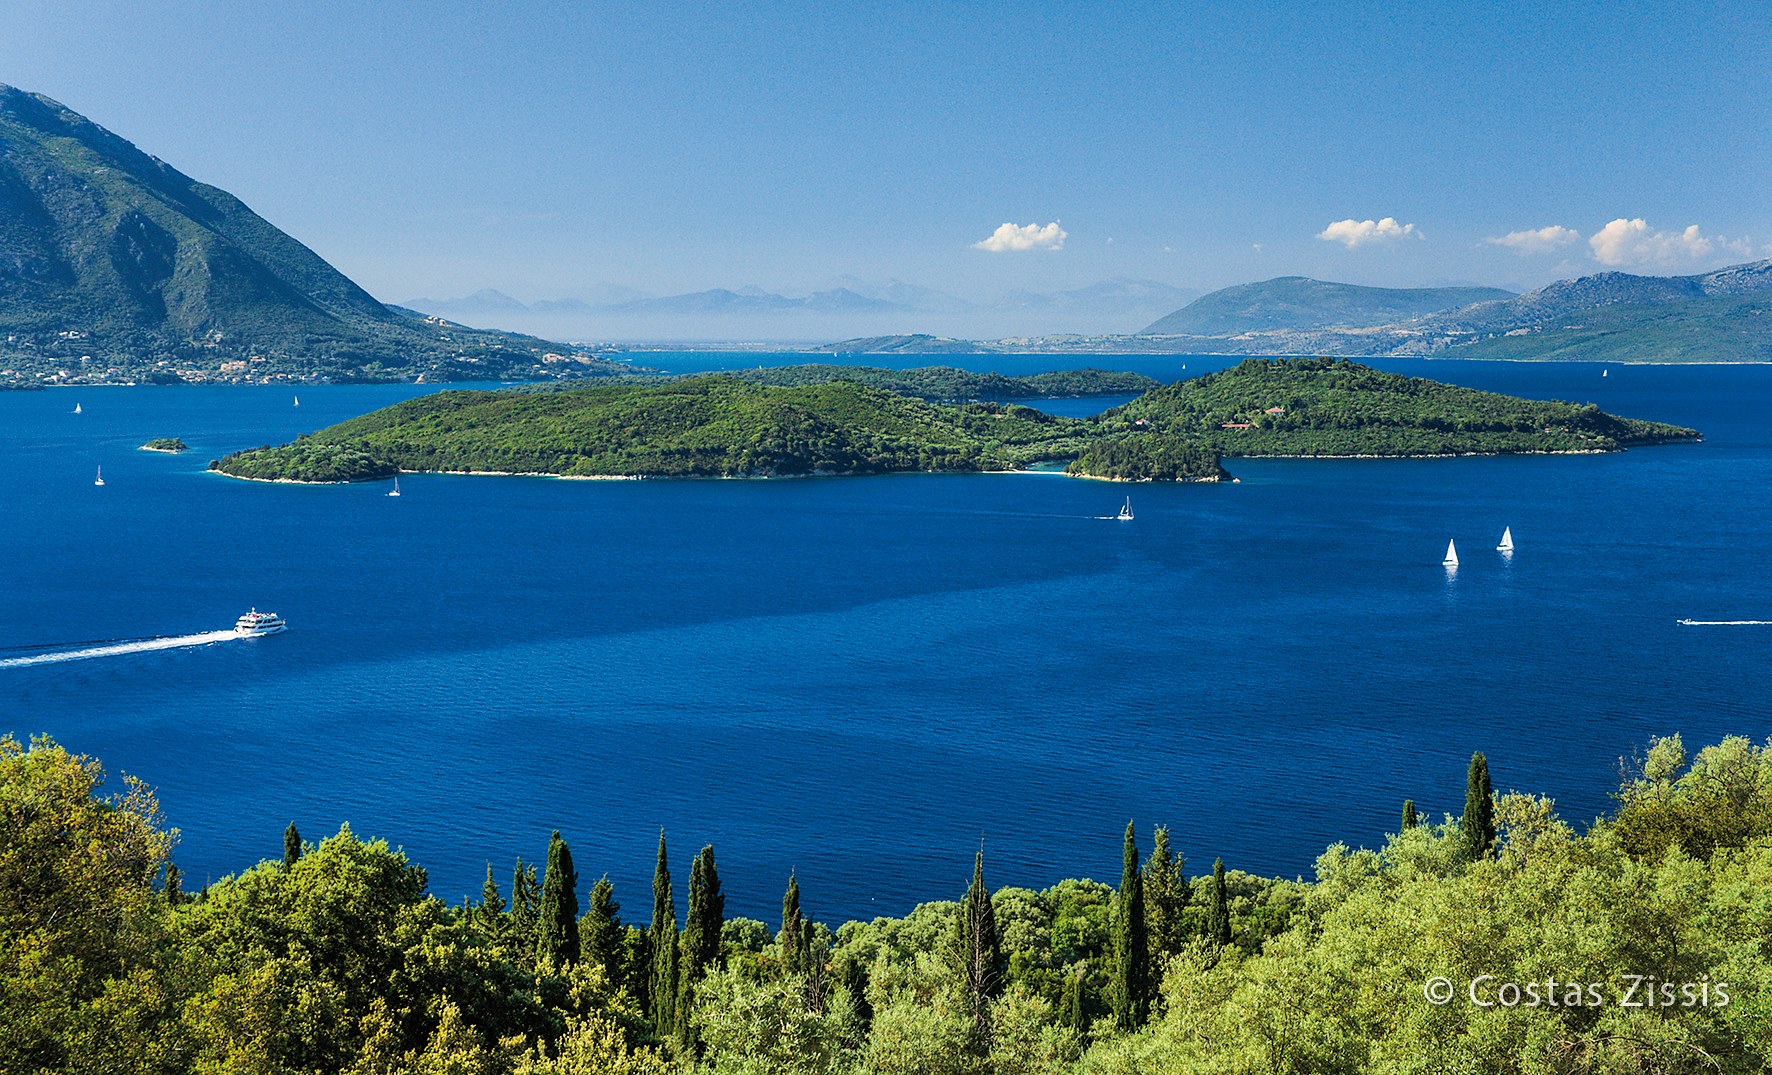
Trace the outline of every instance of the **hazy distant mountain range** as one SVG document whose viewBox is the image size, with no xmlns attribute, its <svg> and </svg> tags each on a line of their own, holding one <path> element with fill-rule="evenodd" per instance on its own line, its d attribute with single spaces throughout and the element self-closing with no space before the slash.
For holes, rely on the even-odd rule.
<svg viewBox="0 0 1772 1075">
<path fill-rule="evenodd" d="M 1224 288 L 1202 297 L 1145 327 L 1139 335 L 1192 335 L 1207 336 L 1265 330 L 1323 327 L 1363 327 L 1393 323 L 1456 307 L 1515 297 L 1513 292 L 1491 287 L 1383 288 L 1329 282 L 1294 276 Z"/>
<path fill-rule="evenodd" d="M 1484 288 L 1414 289 L 1369 288 L 1289 277 L 1224 289 L 1204 296 L 1133 333 L 1052 335 L 975 341 L 926 334 L 852 338 L 820 348 L 836 353 L 946 352 L 1153 352 L 1371 357 L 1432 355 L 1441 357 L 1676 362 L 1772 362 L 1772 259 L 1687 276 L 1655 277 L 1609 272 L 1557 282 L 1522 295 Z"/>
<path fill-rule="evenodd" d="M 0 84 L 0 384 L 93 380 L 328 379 L 534 377 L 556 369 L 615 371 L 622 368 L 587 355 L 582 363 L 541 340 L 438 323 L 385 306 L 308 249 L 227 193 L 190 178 L 51 99 Z"/>
<path fill-rule="evenodd" d="M 467 324 L 525 331 L 547 336 L 586 340 L 719 340 L 754 339 L 813 341 L 862 332 L 884 333 L 931 329 L 951 334 L 1081 332 L 1120 332 L 1195 298 L 1200 292 L 1147 280 L 1120 277 L 1081 288 L 1051 292 L 1011 291 L 992 301 L 979 302 L 897 280 L 880 284 L 845 275 L 803 295 L 787 295 L 752 286 L 655 297 L 605 284 L 586 296 L 526 303 L 499 291 L 486 289 L 458 299 L 411 299 L 404 306 Z"/>
</svg>

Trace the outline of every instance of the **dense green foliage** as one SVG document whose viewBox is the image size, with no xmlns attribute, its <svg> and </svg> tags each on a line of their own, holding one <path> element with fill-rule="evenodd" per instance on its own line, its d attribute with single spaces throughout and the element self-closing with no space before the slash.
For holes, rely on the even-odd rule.
<svg viewBox="0 0 1772 1075">
<path fill-rule="evenodd" d="M 444 392 L 394 405 L 302 437 L 290 445 L 234 453 L 215 465 L 234 477 L 307 481 L 350 481 L 385 477 L 400 470 L 555 474 L 565 476 L 760 476 L 1012 469 L 1044 461 L 1069 460 L 1072 474 L 1128 480 L 1224 480 L 1218 455 L 1427 455 L 1481 452 L 1610 451 L 1630 443 L 1697 437 L 1693 430 L 1611 416 L 1590 405 L 1527 400 L 1384 373 L 1341 360 L 1246 360 L 1233 369 L 1159 388 L 1091 420 L 1065 419 L 1012 403 L 934 404 L 847 379 L 821 379 L 836 367 L 796 367 L 811 383 L 787 387 L 750 384 L 725 375 L 621 382 L 558 391 Z"/>
<path fill-rule="evenodd" d="M 1090 443 L 1066 469 L 1073 475 L 1132 481 L 1219 481 L 1230 476 L 1219 463 L 1219 452 L 1202 441 L 1139 433 Z"/>
<path fill-rule="evenodd" d="M 1009 376 L 993 372 L 981 374 L 944 366 L 897 370 L 875 367 L 820 364 L 729 371 L 723 375 L 751 383 L 773 386 L 800 386 L 841 380 L 851 381 L 903 395 L 937 402 L 998 401 L 1076 397 L 1115 394 L 1139 394 L 1158 386 L 1160 382 L 1142 374 L 1091 369 L 1047 372 L 1024 376 Z"/>
<path fill-rule="evenodd" d="M 1732 738 L 1689 759 L 1678 737 L 1656 741 L 1620 790 L 1615 814 L 1578 835 L 1541 799 L 1514 793 L 1493 798 L 1494 854 L 1471 861 L 1458 819 L 1413 825 L 1372 851 L 1333 846 L 1318 859 L 1315 883 L 1266 881 L 1217 867 L 1181 911 L 1175 949 L 1152 961 L 1157 988 L 1144 1025 L 1123 1030 L 1107 1009 L 1116 930 L 1129 888 L 1069 879 L 1043 891 L 1006 887 L 985 898 L 981 859 L 966 897 L 831 930 L 802 918 L 795 888 L 784 909 L 811 960 L 791 967 L 760 922 L 726 919 L 719 954 L 692 990 L 693 1049 L 651 1019 L 631 984 L 633 948 L 588 942 L 590 917 L 616 918 L 606 881 L 594 889 L 584 958 L 566 967 L 542 958 L 490 883 L 481 903 L 450 907 L 425 894 L 425 872 L 388 846 L 341 829 L 287 864 L 272 859 L 184 898 L 168 861 L 173 842 L 150 791 L 131 781 L 110 797 L 99 765 L 45 741 L 0 747 L 0 1072 L 283 1073 L 557 1075 L 768 1072 L 873 1075 L 1459 1072 L 1759 1072 L 1772 1056 L 1772 750 Z M 968 967 L 1001 968 L 980 1028 L 978 978 Z M 1424 993 L 1440 977 L 1452 986 L 1450 1003 L 1430 1003 Z"/>
<path fill-rule="evenodd" d="M 1342 359 L 1249 359 L 1230 369 L 1160 388 L 1104 415 L 1097 424 L 1103 436 L 1145 430 L 1165 438 L 1196 438 L 1231 456 L 1306 455 L 1354 455 L 1377 456 L 1590 451 L 1611 451 L 1630 444 L 1698 437 L 1696 431 L 1675 426 L 1612 416 L 1589 404 L 1528 400 L 1379 371 Z"/>
<path fill-rule="evenodd" d="M 188 449 L 188 445 L 179 438 L 155 438 L 148 441 L 140 447 L 144 450 L 172 453 L 182 452 Z"/>
<path fill-rule="evenodd" d="M 234 477 L 265 481 L 324 482 L 346 482 L 382 479 L 396 475 L 401 468 L 360 448 L 303 437 L 291 444 L 276 448 L 267 447 L 233 454 L 211 463 L 210 468 Z"/>
<path fill-rule="evenodd" d="M 227 193 L 192 179 L 50 99 L 0 85 L 0 288 L 0 362 L 10 383 L 136 382 L 172 383 L 184 380 L 487 380 L 628 372 L 621 364 L 529 337 L 478 330 L 405 313 L 381 304 L 299 242 L 279 230 Z"/>
</svg>

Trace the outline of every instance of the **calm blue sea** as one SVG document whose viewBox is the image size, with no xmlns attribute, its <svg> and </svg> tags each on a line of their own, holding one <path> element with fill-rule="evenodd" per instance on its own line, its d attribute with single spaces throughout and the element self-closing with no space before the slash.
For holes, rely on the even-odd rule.
<svg viewBox="0 0 1772 1075">
<path fill-rule="evenodd" d="M 346 386 L 290 388 L 119 388 L 0 394 L 0 665 L 0 731 L 46 735 L 156 786 L 192 884 L 279 854 L 286 822 L 315 839 L 343 824 L 405 847 L 447 900 L 478 890 L 486 863 L 542 858 L 552 828 L 571 841 L 585 883 L 607 871 L 631 916 L 644 917 L 656 834 L 668 831 L 680 885 L 695 848 L 715 844 L 732 912 L 771 918 L 791 868 L 815 917 L 838 921 L 960 895 L 981 837 L 991 883 L 1042 886 L 1067 875 L 1117 879 L 1123 825 L 1168 823 L 1196 873 L 1214 859 L 1260 874 L 1307 875 L 1326 844 L 1379 842 L 1407 796 L 1433 816 L 1460 810 L 1467 757 L 1485 750 L 1498 786 L 1552 795 L 1579 822 L 1606 810 L 1621 758 L 1674 731 L 1696 746 L 1735 733 L 1765 740 L 1772 627 L 1678 627 L 1676 619 L 1772 619 L 1772 368 L 1565 366 L 1392 360 L 1386 369 L 1701 427 L 1707 441 L 1604 456 L 1394 461 L 1230 461 L 1239 485 L 1125 486 L 1047 476 L 918 476 L 780 481 L 570 481 L 409 475 L 396 500 L 382 486 L 302 487 L 241 483 L 204 473 L 209 458 L 308 431 L 434 387 Z M 292 629 L 274 638 L 21 665 L 49 650 L 215 631 L 253 605 L 285 614 Z M 1174 379 L 1228 364 L 1196 356 L 1111 356 L 1095 363 Z M 955 363 L 1019 373 L 1087 364 L 1071 357 L 895 357 L 895 364 Z M 796 361 L 803 356 L 659 355 L 640 359 L 677 370 Z M 176 458 L 133 450 L 155 435 L 182 436 L 194 450 Z M 1439 563 L 1449 537 L 1465 558 L 1454 578 Z M 1491 550 L 1508 525 L 1520 549 L 1509 562 Z M 1131 492 L 1135 523 L 1104 521 Z M 1102 403 L 1068 401 L 1052 409 L 1085 414 Z"/>
</svg>

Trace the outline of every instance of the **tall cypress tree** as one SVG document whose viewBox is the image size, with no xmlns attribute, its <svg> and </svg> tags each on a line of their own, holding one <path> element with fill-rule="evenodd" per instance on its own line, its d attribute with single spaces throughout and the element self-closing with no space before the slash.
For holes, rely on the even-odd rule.
<svg viewBox="0 0 1772 1075">
<path fill-rule="evenodd" d="M 581 927 L 581 942 L 584 955 L 603 967 L 612 988 L 619 988 L 626 978 L 623 954 L 623 929 L 619 916 L 619 905 L 613 897 L 613 886 L 605 874 L 592 886 L 589 909 Z"/>
<path fill-rule="evenodd" d="M 791 870 L 788 884 L 783 897 L 781 928 L 778 938 L 783 968 L 789 974 L 799 973 L 805 969 L 804 964 L 806 960 L 805 929 L 800 906 L 800 890 L 795 872 Z"/>
<path fill-rule="evenodd" d="M 492 865 L 488 862 L 482 892 L 481 910 L 488 917 L 494 919 L 502 915 L 505 908 L 505 904 L 494 876 Z"/>
<path fill-rule="evenodd" d="M 684 960 L 695 969 L 697 977 L 720 964 L 724 913 L 724 898 L 717 870 L 713 847 L 703 846 L 692 865 L 688 910 L 683 938 Z"/>
<path fill-rule="evenodd" d="M 1159 970 L 1166 959 L 1180 951 L 1184 941 L 1184 915 L 1190 895 L 1185 873 L 1185 858 L 1170 850 L 1170 834 L 1166 825 L 1155 828 L 1153 850 L 1145 865 L 1143 883 L 1147 927 L 1153 967 Z"/>
<path fill-rule="evenodd" d="M 474 911 L 474 917 L 489 936 L 496 940 L 504 935 L 507 923 L 504 913 L 505 904 L 494 876 L 492 865 L 488 861 L 480 906 Z"/>
<path fill-rule="evenodd" d="M 1129 821 L 1124 837 L 1122 882 L 1113 904 L 1112 941 L 1114 972 L 1110 988 L 1116 1024 L 1127 1031 L 1135 1029 L 1145 1023 L 1149 1008 L 1149 954 L 1142 879 L 1134 825 Z"/>
<path fill-rule="evenodd" d="M 557 968 L 577 962 L 580 952 L 578 917 L 577 877 L 569 847 L 556 829 L 551 836 L 541 893 L 536 944 L 537 963 L 549 962 Z"/>
<path fill-rule="evenodd" d="M 960 906 L 957 936 L 957 963 L 972 1021 L 971 1045 L 979 1056 L 988 1055 L 991 1035 L 990 1002 L 1001 994 L 1005 983 L 1006 964 L 993 905 L 982 875 L 982 848 L 977 852 L 973 877 Z"/>
<path fill-rule="evenodd" d="M 710 968 L 717 965 L 720 957 L 724 902 L 711 845 L 703 848 L 693 860 L 689 884 L 687 914 L 681 944 L 676 1022 L 676 1035 L 681 1049 L 687 1053 L 695 1048 L 695 1037 L 691 1023 L 694 1004 L 694 988 Z"/>
<path fill-rule="evenodd" d="M 1467 774 L 1467 791 L 1464 815 L 1460 823 L 1466 859 L 1472 861 L 1489 857 L 1492 853 L 1496 836 L 1493 793 L 1486 758 L 1481 752 L 1475 752 L 1472 756 Z"/>
<path fill-rule="evenodd" d="M 185 902 L 185 896 L 182 890 L 182 874 L 178 867 L 169 861 L 166 868 L 164 891 L 165 898 L 171 906 L 179 906 Z"/>
<path fill-rule="evenodd" d="M 1221 948 L 1230 944 L 1232 940 L 1232 928 L 1225 871 L 1222 858 L 1217 858 L 1214 864 L 1211 886 L 1211 894 L 1207 916 L 1207 937 L 1214 944 Z"/>
<path fill-rule="evenodd" d="M 677 996 L 678 934 L 665 837 L 661 830 L 653 886 L 653 914 L 649 935 L 649 947 L 652 962 L 649 988 L 654 1029 L 661 1037 L 669 1034 L 674 1030 Z"/>
<path fill-rule="evenodd" d="M 539 920 L 540 902 L 534 866 L 518 858 L 514 868 L 510 914 L 511 942 L 516 952 L 521 954 L 519 962 L 525 962 L 534 953 Z"/>
<path fill-rule="evenodd" d="M 287 870 L 293 867 L 299 860 L 303 852 L 302 840 L 295 824 L 292 820 L 285 829 L 284 837 L 283 868 Z"/>
<path fill-rule="evenodd" d="M 1417 811 L 1413 800 L 1405 800 L 1402 805 L 1399 833 L 1404 832 L 1415 827 L 1418 823 Z"/>
</svg>

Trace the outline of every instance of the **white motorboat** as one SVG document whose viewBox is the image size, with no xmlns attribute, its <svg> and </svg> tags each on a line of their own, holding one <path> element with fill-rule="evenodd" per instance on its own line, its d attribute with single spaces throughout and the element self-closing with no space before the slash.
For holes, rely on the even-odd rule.
<svg viewBox="0 0 1772 1075">
<path fill-rule="evenodd" d="M 239 617 L 234 628 L 236 634 L 241 637 L 255 637 L 278 633 L 286 630 L 287 625 L 285 620 L 277 614 L 268 612 L 259 612 L 255 607 L 246 614 Z"/>
</svg>

